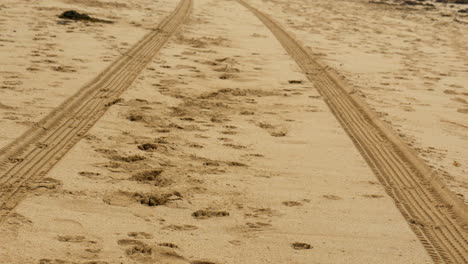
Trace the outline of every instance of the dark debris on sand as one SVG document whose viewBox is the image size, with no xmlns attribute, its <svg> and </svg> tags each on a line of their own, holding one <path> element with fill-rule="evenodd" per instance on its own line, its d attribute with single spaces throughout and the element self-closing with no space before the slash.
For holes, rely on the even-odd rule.
<svg viewBox="0 0 468 264">
<path fill-rule="evenodd" d="M 62 13 L 62 14 L 58 16 L 59 18 L 64 19 L 79 21 L 99 22 L 100 23 L 115 23 L 112 21 L 94 18 L 84 13 L 80 13 L 74 10 L 69 10 Z"/>
</svg>

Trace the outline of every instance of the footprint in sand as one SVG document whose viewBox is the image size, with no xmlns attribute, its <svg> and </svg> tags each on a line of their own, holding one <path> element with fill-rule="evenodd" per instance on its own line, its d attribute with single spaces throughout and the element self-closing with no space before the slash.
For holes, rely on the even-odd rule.
<svg viewBox="0 0 468 264">
<path fill-rule="evenodd" d="M 362 195 L 362 197 L 369 198 L 375 198 L 373 199 L 377 198 L 381 198 L 385 197 L 383 195 L 371 194 L 365 194 L 367 195 Z"/>
<path fill-rule="evenodd" d="M 59 189 L 61 187 L 62 183 L 60 180 L 58 180 L 51 178 L 44 178 L 32 183 L 28 184 L 27 188 L 30 190 L 38 191 L 53 190 Z"/>
<path fill-rule="evenodd" d="M 118 155 L 111 155 L 109 158 L 112 160 L 121 162 L 132 163 L 140 161 L 146 160 L 146 157 L 139 155 L 122 156 Z"/>
<path fill-rule="evenodd" d="M 189 262 L 186 259 L 175 251 L 178 247 L 174 244 L 170 243 L 163 243 L 156 245 L 151 246 L 148 244 L 138 240 L 132 239 L 122 239 L 117 241 L 118 245 L 124 248 L 126 255 L 131 259 L 138 262 L 143 263 L 154 263 L 169 264 L 185 264 Z"/>
<path fill-rule="evenodd" d="M 141 241 L 134 239 L 121 239 L 117 241 L 117 244 L 121 246 L 136 246 L 134 245 L 143 246 L 147 246 L 147 244 Z"/>
<path fill-rule="evenodd" d="M 68 66 L 51 66 L 53 67 L 49 67 L 54 71 L 68 73 L 76 72 L 76 69 L 72 68 L 74 67 Z"/>
<path fill-rule="evenodd" d="M 170 130 L 168 129 L 157 129 L 156 132 L 159 133 L 170 133 Z"/>
<path fill-rule="evenodd" d="M 304 82 L 301 80 L 288 80 L 288 83 L 291 84 L 301 84 Z"/>
<path fill-rule="evenodd" d="M 137 260 L 143 261 L 147 261 L 151 259 L 151 255 L 153 254 L 153 248 L 148 245 L 145 243 L 137 240 L 123 239 L 124 240 L 119 240 L 118 243 L 120 246 L 124 246 L 128 248 L 125 251 L 127 256 L 128 256 Z"/>
<path fill-rule="evenodd" d="M 151 169 L 153 170 L 146 170 L 139 172 L 136 173 L 128 179 L 130 180 L 139 182 L 153 185 L 158 186 L 167 186 L 173 183 L 170 179 L 165 178 L 161 175 L 163 171 L 164 170 L 155 169 Z"/>
<path fill-rule="evenodd" d="M 220 133 L 227 135 L 235 135 L 238 133 L 235 131 L 231 131 L 225 130 L 227 131 L 221 131 Z"/>
<path fill-rule="evenodd" d="M 225 163 L 229 166 L 238 167 L 249 167 L 246 164 L 234 161 L 230 161 L 232 162 L 227 162 Z"/>
<path fill-rule="evenodd" d="M 257 126 L 267 131 L 271 136 L 276 137 L 284 137 L 286 136 L 288 132 L 286 128 L 281 128 L 265 122 L 261 122 L 257 124 Z"/>
<path fill-rule="evenodd" d="M 171 194 L 162 194 L 164 195 L 158 194 L 142 194 L 144 195 L 140 195 L 140 197 L 138 199 L 142 205 L 146 205 L 151 207 L 156 206 L 161 206 L 166 204 L 170 201 L 173 195 Z"/>
<path fill-rule="evenodd" d="M 214 116 L 210 118 L 210 121 L 213 123 L 222 123 L 225 121 L 221 118 L 216 116 Z"/>
<path fill-rule="evenodd" d="M 203 210 L 199 210 L 193 213 L 192 212 L 192 216 L 197 219 L 206 219 L 214 217 L 225 217 L 230 215 L 229 212 L 223 211 L 219 211 Z"/>
<path fill-rule="evenodd" d="M 282 204 L 289 207 L 302 206 L 303 204 L 299 202 L 295 201 L 286 201 L 282 202 Z"/>
<path fill-rule="evenodd" d="M 28 226 L 33 224 L 33 222 L 29 219 L 22 215 L 17 213 L 11 213 L 7 219 L 4 222 L 10 226 L 18 227 L 22 226 L 23 227 Z"/>
<path fill-rule="evenodd" d="M 255 112 L 251 111 L 243 110 L 245 111 L 242 111 L 238 114 L 243 115 L 255 115 Z"/>
<path fill-rule="evenodd" d="M 192 143 L 188 145 L 188 147 L 192 148 L 201 149 L 205 147 L 199 144 L 193 143 Z"/>
<path fill-rule="evenodd" d="M 175 231 L 190 231 L 198 229 L 198 227 L 197 226 L 189 225 L 169 225 L 163 228 L 164 229 Z"/>
<path fill-rule="evenodd" d="M 57 235 L 57 240 L 61 242 L 65 242 L 76 243 L 84 242 L 86 238 L 85 236 L 77 235 L 76 236 L 70 235 L 59 235 L 58 237 Z"/>
<path fill-rule="evenodd" d="M 59 235 L 58 237 L 57 235 L 57 240 L 61 242 L 66 243 L 78 244 L 83 247 L 83 253 L 79 255 L 84 258 L 91 259 L 96 258 L 100 256 L 98 254 L 102 251 L 102 247 L 97 241 L 88 239 L 84 236 L 80 235 Z"/>
<path fill-rule="evenodd" d="M 222 80 L 226 80 L 233 79 L 237 76 L 231 73 L 225 73 L 221 75 L 218 78 Z"/>
<path fill-rule="evenodd" d="M 149 143 L 143 143 L 145 144 L 138 145 L 138 147 L 137 148 L 143 151 L 149 152 L 164 151 L 168 149 L 164 146 L 158 145 L 159 144 Z"/>
<path fill-rule="evenodd" d="M 222 145 L 228 147 L 239 150 L 241 149 L 245 149 L 246 147 L 242 145 L 229 143 L 226 143 Z"/>
<path fill-rule="evenodd" d="M 177 249 L 179 248 L 176 244 L 170 243 L 159 243 L 158 245 L 162 247 L 165 247 Z"/>
<path fill-rule="evenodd" d="M 243 156 L 254 157 L 259 158 L 266 157 L 262 154 L 254 153 L 249 153 L 251 154 L 246 154 Z"/>
<path fill-rule="evenodd" d="M 321 197 L 331 200 L 341 200 L 342 198 L 338 196 L 334 195 L 324 195 Z"/>
<path fill-rule="evenodd" d="M 137 239 L 152 239 L 153 237 L 154 236 L 150 234 L 145 232 L 129 232 L 127 235 L 130 237 Z"/>
<path fill-rule="evenodd" d="M 23 83 L 22 81 L 16 80 L 12 80 L 10 81 L 3 81 L 3 84 L 9 86 L 15 86 L 22 85 Z"/>
<path fill-rule="evenodd" d="M 137 194 L 138 193 L 133 193 L 122 191 L 116 191 L 118 192 L 113 192 L 105 195 L 103 199 L 103 202 L 110 205 L 117 206 L 128 206 L 138 201 L 138 200 L 141 195 Z"/>
<path fill-rule="evenodd" d="M 40 70 L 40 69 L 36 67 L 32 66 L 30 68 L 29 66 L 26 70 L 33 72 L 41 71 Z"/>
<path fill-rule="evenodd" d="M 270 132 L 270 135 L 274 137 L 285 137 L 287 134 L 287 132 L 283 131 L 272 131 L 274 132 Z"/>
<path fill-rule="evenodd" d="M 279 214 L 278 212 L 270 208 L 250 208 L 252 212 L 249 213 L 245 213 L 244 216 L 247 217 L 260 218 L 267 219 L 274 216 L 278 216 Z"/>
<path fill-rule="evenodd" d="M 100 177 L 102 175 L 99 173 L 93 172 L 81 171 L 83 172 L 79 172 L 78 174 L 84 177 L 90 178 L 91 179 L 95 179 Z"/>
<path fill-rule="evenodd" d="M 143 120 L 143 116 L 140 114 L 134 113 L 132 113 L 128 115 L 127 118 L 129 121 L 134 122 L 142 121 Z"/>
<path fill-rule="evenodd" d="M 312 246 L 310 244 L 301 242 L 295 242 L 291 244 L 291 247 L 296 250 L 301 250 L 312 249 Z"/>
<path fill-rule="evenodd" d="M 203 163 L 204 166 L 213 167 L 219 167 L 220 165 L 220 163 L 215 161 L 207 161 Z"/>
<path fill-rule="evenodd" d="M 249 229 L 257 231 L 263 230 L 267 228 L 272 226 L 271 224 L 262 222 L 247 222 L 246 225 Z"/>
</svg>

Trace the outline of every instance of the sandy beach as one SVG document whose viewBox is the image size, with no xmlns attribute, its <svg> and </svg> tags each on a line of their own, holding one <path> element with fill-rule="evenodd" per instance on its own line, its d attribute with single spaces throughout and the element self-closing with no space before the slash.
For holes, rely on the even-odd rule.
<svg viewBox="0 0 468 264">
<path fill-rule="evenodd" d="M 434 2 L 342 0 L 338 1 L 274 0 L 53 0 L 49 1 L 7 0 L 0 3 L 0 235 L 0 264 L 115 264 L 183 263 L 198 264 L 269 263 L 466 263 L 468 259 L 467 225 L 468 179 L 468 35 L 468 14 L 461 11 L 468 5 Z M 91 16 L 81 21 L 57 17 L 68 9 Z"/>
</svg>

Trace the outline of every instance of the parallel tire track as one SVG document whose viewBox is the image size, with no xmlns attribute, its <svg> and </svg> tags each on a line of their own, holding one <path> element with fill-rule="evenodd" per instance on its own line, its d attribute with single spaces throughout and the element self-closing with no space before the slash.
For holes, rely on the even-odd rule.
<svg viewBox="0 0 468 264">
<path fill-rule="evenodd" d="M 466 206 L 454 196 L 421 159 L 387 127 L 381 122 L 373 111 L 329 69 L 323 66 L 311 57 L 304 47 L 268 16 L 248 4 L 243 0 L 236 0 L 255 14 L 272 32 L 305 73 L 310 81 L 314 83 L 330 108 L 386 189 L 387 193 L 393 198 L 397 206 L 435 263 L 468 263 L 468 222 L 468 215 Z"/>
<path fill-rule="evenodd" d="M 175 10 L 160 23 L 158 27 L 144 37 L 125 54 L 75 94 L 54 110 L 19 138 L 7 146 L 0 150 L 0 223 L 4 221 L 11 211 L 26 194 L 28 189 L 28 183 L 45 175 L 85 134 L 116 100 L 133 82 L 144 67 L 148 64 L 187 17 L 192 7 L 192 0 L 181 0 Z"/>
</svg>

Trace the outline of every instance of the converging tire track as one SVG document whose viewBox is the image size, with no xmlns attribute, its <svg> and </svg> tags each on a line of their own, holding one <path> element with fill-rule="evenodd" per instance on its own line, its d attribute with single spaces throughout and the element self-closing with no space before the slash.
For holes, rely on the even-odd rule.
<svg viewBox="0 0 468 264">
<path fill-rule="evenodd" d="M 367 107 L 365 103 L 339 80 L 333 72 L 320 64 L 288 33 L 269 17 L 242 0 L 236 0 L 256 15 L 271 31 L 304 72 L 309 80 L 314 83 L 329 107 L 355 144 L 394 201 L 414 232 L 420 240 L 435 263 L 468 263 L 467 209 L 465 205 L 455 197 L 428 167 L 409 147 L 396 136 L 378 118 L 375 113 Z"/>
<path fill-rule="evenodd" d="M 54 110 L 23 135 L 0 151 L 0 222 L 1 224 L 22 198 L 26 195 L 29 182 L 45 175 L 81 138 L 97 121 L 124 91 L 131 85 L 138 75 L 157 53 L 183 22 L 190 12 L 192 5 L 192 0 L 181 0 L 175 10 L 159 24 L 157 28 L 148 34 L 136 44 L 124 55 L 111 65 L 92 81 Z"/>
</svg>

